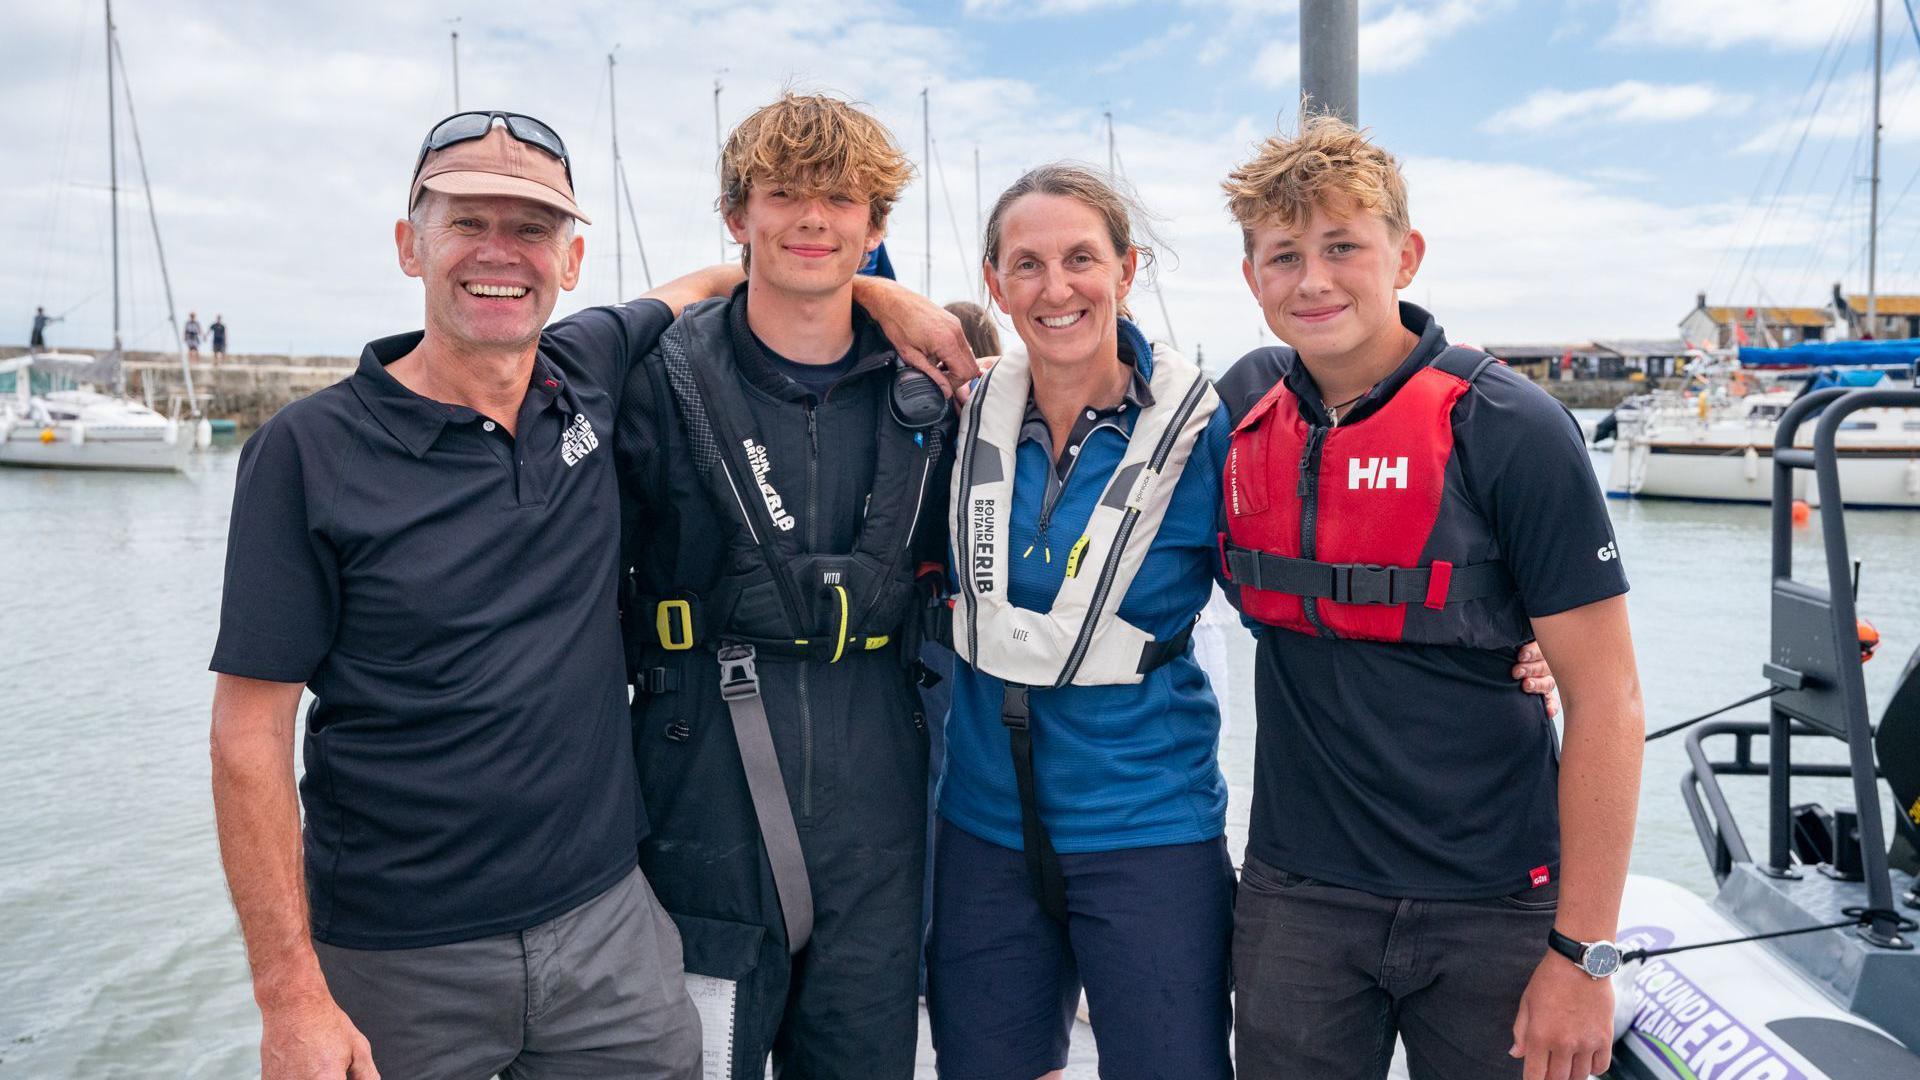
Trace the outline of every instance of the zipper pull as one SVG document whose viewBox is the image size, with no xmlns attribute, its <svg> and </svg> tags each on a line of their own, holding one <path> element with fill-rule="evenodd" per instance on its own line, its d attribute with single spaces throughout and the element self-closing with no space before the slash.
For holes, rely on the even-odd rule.
<svg viewBox="0 0 1920 1080">
<path fill-rule="evenodd" d="M 1309 493 L 1310 484 L 1309 480 L 1315 464 L 1315 456 L 1325 429 L 1314 425 L 1310 430 L 1309 438 L 1300 461 L 1297 491 L 1297 496 L 1305 498 Z"/>
<path fill-rule="evenodd" d="M 817 455 L 818 450 L 817 439 L 816 409 L 810 404 L 806 409 L 808 429 L 808 434 L 810 449 Z"/>
</svg>

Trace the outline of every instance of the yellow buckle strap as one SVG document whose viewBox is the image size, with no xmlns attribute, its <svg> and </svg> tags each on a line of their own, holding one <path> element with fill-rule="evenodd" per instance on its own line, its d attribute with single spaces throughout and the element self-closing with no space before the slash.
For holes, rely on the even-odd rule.
<svg viewBox="0 0 1920 1080">
<path fill-rule="evenodd" d="M 671 651 L 683 651 L 691 649 L 694 643 L 694 633 L 691 614 L 691 606 L 689 600 L 662 600 L 656 604 L 656 631 L 662 648 Z M 679 635 L 674 634 L 676 621 L 678 625 Z"/>
</svg>

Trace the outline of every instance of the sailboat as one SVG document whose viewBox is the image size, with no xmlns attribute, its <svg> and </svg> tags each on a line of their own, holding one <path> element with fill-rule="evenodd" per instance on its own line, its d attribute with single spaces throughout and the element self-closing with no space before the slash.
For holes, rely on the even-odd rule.
<svg viewBox="0 0 1920 1080">
<path fill-rule="evenodd" d="M 189 402 L 195 402 L 189 421 L 163 415 L 125 395 L 122 362 L 118 194 L 117 89 L 124 87 L 124 79 L 116 81 L 115 63 L 120 54 L 110 0 L 105 0 L 109 166 L 113 237 L 113 347 L 103 360 L 80 354 L 32 353 L 0 362 L 0 466 L 175 472 L 184 471 L 192 449 L 210 444 L 211 424 L 200 415 L 192 388 L 192 376 L 179 331 L 164 254 L 160 252 L 162 277 Z M 142 151 L 141 170 L 157 251 L 160 237 Z M 130 121 L 133 102 L 126 100 Z M 139 149 L 137 125 L 133 136 Z"/>
<path fill-rule="evenodd" d="M 1775 427 L 1792 402 L 1830 385 L 1869 387 L 1920 383 L 1920 342 L 1868 341 L 1803 342 L 1786 347 L 1740 347 L 1737 354 L 1702 355 L 1689 365 L 1694 385 L 1683 391 L 1661 390 L 1626 401 L 1601 423 L 1616 432 L 1605 491 L 1614 498 L 1664 498 L 1765 504 L 1775 497 L 1768 463 L 1774 452 Z M 1848 506 L 1920 510 L 1920 419 L 1898 409 L 1875 408 L 1858 411 L 1836 437 L 1836 454 Z M 1882 1 L 1872 0 L 1875 14 L 1871 184 L 1869 197 L 1867 327 L 1876 328 L 1881 122 Z M 1789 495 L 1818 506 L 1823 492 L 1796 473 Z M 1766 371 L 1785 368 L 1811 372 L 1803 380 Z M 1811 430 L 1803 434 L 1799 450 L 1811 446 Z"/>
</svg>

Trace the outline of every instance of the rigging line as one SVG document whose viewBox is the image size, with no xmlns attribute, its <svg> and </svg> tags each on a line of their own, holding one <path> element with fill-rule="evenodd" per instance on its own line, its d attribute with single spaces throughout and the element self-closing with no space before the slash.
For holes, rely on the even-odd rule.
<svg viewBox="0 0 1920 1080">
<path fill-rule="evenodd" d="M 78 77 L 83 53 L 92 36 L 87 31 L 88 12 L 84 7 L 75 6 L 74 43 L 68 67 L 68 90 L 61 125 L 60 154 L 49 161 L 47 212 L 39 262 L 38 289 L 44 296 L 51 278 L 54 250 L 65 208 L 66 185 L 61 182 L 62 177 L 69 176 L 73 149 L 74 122 L 83 80 Z"/>
<path fill-rule="evenodd" d="M 1754 234 L 1754 238 L 1728 286 L 1735 289 L 1745 276 L 1748 266 L 1759 247 L 1787 186 L 1799 157 L 1819 115 L 1820 109 L 1838 71 L 1840 61 L 1843 57 L 1843 50 L 1836 50 L 1833 63 L 1807 115 L 1807 120 L 1779 177 L 1779 183 Z"/>
<path fill-rule="evenodd" d="M 1797 97 L 1797 101 L 1804 102 L 1819 80 L 1822 67 L 1828 67 L 1826 82 L 1820 91 L 1822 99 L 1831 83 L 1841 55 L 1834 47 L 1843 36 L 1841 24 L 1836 22 L 1834 30 L 1810 74 L 1807 84 Z M 1754 189 L 1735 224 L 1736 229 L 1742 228 L 1758 206 L 1761 193 L 1765 190 L 1767 180 L 1780 153 L 1780 147 L 1776 146 L 1766 165 L 1757 173 Z M 1721 281 L 1721 272 L 1735 248 L 1729 247 L 1723 251 L 1709 280 L 1710 289 Z M 1864 9 L 1856 10 L 1853 21 L 1845 26 L 1845 36 L 1850 36 L 1858 25 Z M 1728 284 L 1729 293 L 1737 286 L 1739 278 L 1738 273 Z M 1818 108 L 1809 111 L 1809 127 Z M 1833 56 L 1833 64 L 1828 68 L 1829 55 Z"/>
<path fill-rule="evenodd" d="M 1177 351 L 1179 346 L 1176 334 L 1163 291 L 1160 285 L 1157 265 L 1149 287 L 1156 298 L 1165 326 L 1169 344 Z M 1120 156 L 1116 146 L 1110 141 L 1110 148 L 1114 157 L 1119 177 L 1123 180 L 1128 179 L 1124 159 Z"/>
<path fill-rule="evenodd" d="M 958 221 L 946 176 L 938 151 L 938 140 L 929 139 L 930 151 L 946 204 L 948 214 L 952 227 L 960 264 L 964 269 L 968 264 L 968 251 Z M 972 295 L 973 290 L 969 286 L 967 294 Z"/>
<path fill-rule="evenodd" d="M 1792 295 L 1805 295 L 1806 288 L 1826 252 L 1828 241 L 1832 233 L 1840 200 L 1855 185 L 1854 170 L 1865 135 L 1864 131 L 1857 136 L 1845 162 L 1846 166 L 1824 212 L 1820 218 L 1820 230 L 1809 250 L 1809 257 Z"/>
<path fill-rule="evenodd" d="M 616 162 L 627 208 L 629 220 L 634 234 L 645 281 L 650 292 L 654 286 L 638 222 L 638 214 L 634 207 L 627 175 L 623 160 Z M 622 298 L 619 302 L 624 303 L 626 299 Z"/>
</svg>

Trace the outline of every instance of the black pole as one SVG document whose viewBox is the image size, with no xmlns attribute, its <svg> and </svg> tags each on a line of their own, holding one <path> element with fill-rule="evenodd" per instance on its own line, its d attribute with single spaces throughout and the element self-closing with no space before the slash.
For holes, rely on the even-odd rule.
<svg viewBox="0 0 1920 1080">
<path fill-rule="evenodd" d="M 1303 114 L 1330 114 L 1358 126 L 1358 0 L 1300 0 L 1300 79 Z"/>
</svg>

